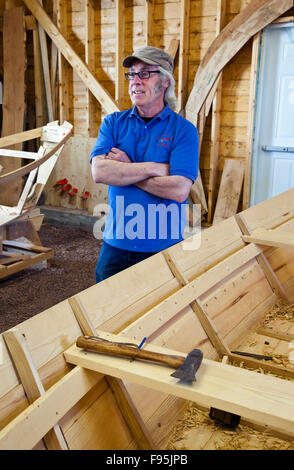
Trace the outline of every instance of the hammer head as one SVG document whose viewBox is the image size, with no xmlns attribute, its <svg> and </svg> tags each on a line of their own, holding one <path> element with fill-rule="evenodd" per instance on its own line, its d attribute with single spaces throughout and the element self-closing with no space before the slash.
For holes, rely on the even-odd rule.
<svg viewBox="0 0 294 470">
<path fill-rule="evenodd" d="M 175 372 L 171 374 L 171 376 L 179 379 L 183 382 L 188 382 L 190 383 L 197 380 L 195 376 L 197 371 L 201 364 L 203 357 L 202 351 L 198 349 L 193 349 L 187 356 L 179 368 Z"/>
</svg>

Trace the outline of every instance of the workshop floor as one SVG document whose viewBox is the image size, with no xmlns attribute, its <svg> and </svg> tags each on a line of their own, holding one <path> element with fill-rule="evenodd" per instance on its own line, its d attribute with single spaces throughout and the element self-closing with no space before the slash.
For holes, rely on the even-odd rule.
<svg viewBox="0 0 294 470">
<path fill-rule="evenodd" d="M 61 227 L 46 224 L 41 227 L 39 234 L 43 246 L 54 249 L 55 256 L 50 262 L 50 266 L 42 270 L 28 269 L 15 274 L 0 281 L 0 332 L 5 331 L 65 299 L 89 287 L 95 283 L 94 271 L 101 245 L 91 231 L 87 231 L 77 228 L 61 226 Z"/>
</svg>

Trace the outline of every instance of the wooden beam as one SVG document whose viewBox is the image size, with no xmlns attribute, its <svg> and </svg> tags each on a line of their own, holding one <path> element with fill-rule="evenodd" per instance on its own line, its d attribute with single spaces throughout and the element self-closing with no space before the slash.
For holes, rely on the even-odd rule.
<svg viewBox="0 0 294 470">
<path fill-rule="evenodd" d="M 18 133 L 4 137 L 0 138 L 0 148 L 6 147 L 23 142 L 40 137 L 42 133 L 43 127 L 38 127 L 38 128 L 31 130 L 23 132 Z"/>
<path fill-rule="evenodd" d="M 141 450 L 150 450 L 155 448 L 150 435 L 146 427 L 127 390 L 122 381 L 115 379 L 112 377 L 107 376 L 105 378 L 111 388 L 123 416 L 128 427 L 136 442 Z M 84 335 L 93 336 L 97 335 L 96 330 L 88 317 L 88 316 L 77 296 L 67 299 Z"/>
<path fill-rule="evenodd" d="M 44 105 L 44 85 L 41 54 L 39 35 L 37 27 L 33 31 L 33 43 L 34 65 L 34 74 L 35 96 L 35 103 L 36 125 L 37 127 L 42 126 L 46 123 Z"/>
<path fill-rule="evenodd" d="M 51 123 L 54 119 L 53 109 L 52 102 L 52 95 L 50 75 L 49 63 L 47 43 L 46 35 L 44 30 L 38 21 L 38 28 L 40 44 L 42 64 L 43 70 L 43 74 L 45 87 L 45 91 L 47 110 L 47 121 Z M 41 4 L 43 4 L 43 0 L 35 0 Z"/>
<path fill-rule="evenodd" d="M 54 24 L 44 10 L 40 5 L 37 0 L 23 0 L 25 4 L 36 18 L 39 23 L 67 60 L 81 79 L 90 90 L 108 114 L 119 110 L 117 106 L 108 92 L 103 88 L 90 71 L 85 63 L 80 58 L 66 40 L 59 30 Z"/>
<path fill-rule="evenodd" d="M 248 243 L 254 243 L 262 245 L 277 247 L 294 248 L 294 233 L 288 232 L 266 229 L 262 228 L 258 228 L 253 231 L 250 235 L 243 235 L 243 240 Z"/>
<path fill-rule="evenodd" d="M 26 340 L 23 335 L 22 336 L 16 328 L 3 333 L 4 338 L 12 358 L 14 364 L 23 386 L 27 397 L 30 404 L 45 393 L 43 385 L 33 362 Z M 68 450 L 68 447 L 61 430 L 58 424 L 55 424 L 53 428 L 47 432 L 43 439 L 45 443 L 46 448 L 52 450 Z"/>
<path fill-rule="evenodd" d="M 125 85 L 124 70 L 122 66 L 122 62 L 124 58 L 125 54 L 125 0 L 116 0 L 116 54 L 115 58 L 116 62 L 116 68 L 115 91 L 115 99 L 119 108 L 123 110 L 124 104 L 124 91 Z"/>
<path fill-rule="evenodd" d="M 57 74 L 58 54 L 58 50 L 56 46 L 52 41 L 51 44 L 51 66 L 50 70 L 51 76 L 50 75 L 51 81 L 51 85 L 52 103 L 53 113 L 54 119 L 56 119 L 57 113 Z M 53 0 L 53 11 L 52 16 L 54 24 L 57 25 L 57 14 L 58 6 L 57 4 L 58 0 Z"/>
<path fill-rule="evenodd" d="M 70 109 L 69 100 L 69 83 L 70 65 L 58 49 L 58 63 L 59 85 L 59 110 L 60 122 L 69 121 L 69 107 Z M 66 40 L 67 37 L 67 3 L 63 0 L 57 0 L 57 24 L 60 31 Z"/>
<path fill-rule="evenodd" d="M 12 180 L 20 176 L 23 176 L 27 174 L 31 171 L 40 166 L 44 163 L 56 153 L 65 143 L 71 135 L 71 130 L 72 126 L 67 123 L 67 129 L 64 129 L 64 137 L 49 151 L 42 157 L 36 160 L 35 161 L 15 170 L 6 174 L 0 176 L 0 185 Z"/>
<path fill-rule="evenodd" d="M 213 223 L 214 224 L 218 223 L 236 214 L 238 210 L 238 206 L 240 198 L 244 174 L 244 163 L 243 161 L 231 158 L 225 160 L 219 191 L 214 214 Z"/>
<path fill-rule="evenodd" d="M 230 350 L 208 316 L 204 311 L 198 298 L 190 302 L 190 306 L 195 313 L 199 321 L 207 335 L 210 341 L 216 350 L 221 359 L 225 354 L 229 354 Z M 168 250 L 164 250 L 162 253 L 171 271 L 176 278 L 182 286 L 189 284 L 188 280 L 180 269 L 176 262 L 174 257 Z"/>
<path fill-rule="evenodd" d="M 175 61 L 176 56 L 179 46 L 179 40 L 175 39 L 172 39 L 169 46 L 167 51 L 173 58 Z"/>
<path fill-rule="evenodd" d="M 148 46 L 152 46 L 153 44 L 153 36 L 152 29 L 153 31 L 154 11 L 154 0 L 146 0 L 145 7 L 145 24 L 144 33 L 145 45 Z"/>
<path fill-rule="evenodd" d="M 181 8 L 180 15 L 180 39 L 179 62 L 178 87 L 178 112 L 181 112 L 184 108 L 186 103 L 187 97 L 188 81 L 187 77 L 188 67 L 189 40 L 189 30 L 190 8 L 190 0 L 182 0 L 180 8 Z"/>
<path fill-rule="evenodd" d="M 216 84 L 217 86 L 213 100 L 212 109 L 211 136 L 210 161 L 208 191 L 208 196 L 207 200 L 208 206 L 207 222 L 211 223 L 212 219 L 212 215 L 214 208 L 216 196 L 216 190 L 219 155 L 219 148 L 220 144 L 219 137 L 220 132 L 221 112 L 222 88 L 222 73 L 220 73 Z M 225 25 L 226 7 L 226 0 L 218 0 L 217 5 L 216 28 L 216 36 L 218 36 Z"/>
<path fill-rule="evenodd" d="M 219 74 L 225 66 L 249 39 L 266 26 L 272 22 L 293 6 L 293 0 L 254 0 L 235 17 L 221 32 L 208 49 L 203 59 L 200 64 L 194 79 L 194 84 L 186 105 L 186 118 L 197 125 L 197 120 L 198 114 L 208 94 Z"/>
<path fill-rule="evenodd" d="M 119 378 L 194 402 L 201 406 L 218 408 L 241 416 L 259 423 L 267 425 L 272 428 L 286 431 L 289 435 L 294 436 L 294 404 L 293 400 L 294 388 L 294 383 L 289 381 L 209 360 L 204 359 L 196 374 L 196 381 L 188 386 L 171 377 L 171 373 L 175 371 L 169 367 L 159 366 L 154 364 L 136 360 L 131 362 L 124 358 L 113 357 L 98 353 L 87 351 L 72 345 L 65 353 L 65 357 L 68 362 Z M 164 352 L 168 354 L 175 354 L 176 352 L 156 347 L 156 351 Z M 155 350 L 153 345 L 147 345 L 146 349 Z M 108 334 L 110 339 L 116 336 Z"/>
<path fill-rule="evenodd" d="M 3 83 L 3 113 L 2 136 L 7 136 L 17 133 L 24 131 L 24 123 L 26 106 L 25 83 L 26 57 L 26 46 L 25 48 L 26 35 L 24 15 L 24 7 L 18 7 L 10 9 L 4 11 L 3 16 L 3 68 L 4 72 Z M 20 176 L 11 184 L 3 186 L 1 189 L 0 203 L 6 205 L 12 206 L 16 204 L 20 195 L 22 188 L 22 179 Z M 0 162 L 4 169 L 2 175 L 21 168 L 21 161 L 4 157 L 1 157 Z M 13 147 L 17 150 L 22 150 L 22 142 Z"/>
<path fill-rule="evenodd" d="M 265 277 L 266 277 L 273 292 L 287 302 L 289 302 L 289 299 L 283 286 L 277 276 L 266 257 L 262 251 L 256 258 L 257 261 L 260 265 L 263 270 Z M 250 235 L 250 231 L 248 226 L 244 218 L 241 213 L 234 216 L 241 230 L 244 235 Z"/>
<path fill-rule="evenodd" d="M 255 113 L 256 95 L 257 81 L 258 65 L 261 36 L 260 32 L 255 35 L 253 39 L 251 61 L 250 84 L 249 106 L 248 113 L 248 126 L 247 130 L 246 151 L 246 157 L 244 177 L 244 185 L 243 194 L 242 209 L 244 210 L 249 207 L 250 191 L 251 169 L 252 152 L 254 132 L 254 121 Z"/>
<path fill-rule="evenodd" d="M 262 335 L 272 337 L 281 340 L 286 341 L 290 341 L 288 342 L 294 341 L 294 334 L 283 332 L 278 331 L 271 328 L 262 328 L 262 327 L 257 329 L 256 333 Z"/>
<path fill-rule="evenodd" d="M 85 4 L 85 24 L 86 28 L 85 47 L 85 60 L 88 67 L 91 73 L 95 76 L 95 9 L 94 5 L 93 0 L 87 0 Z M 87 121 L 87 131 L 88 137 L 95 137 L 96 131 L 95 106 L 96 102 L 95 98 L 89 89 L 87 88 L 86 96 L 87 102 L 87 111 L 86 115 Z"/>
</svg>

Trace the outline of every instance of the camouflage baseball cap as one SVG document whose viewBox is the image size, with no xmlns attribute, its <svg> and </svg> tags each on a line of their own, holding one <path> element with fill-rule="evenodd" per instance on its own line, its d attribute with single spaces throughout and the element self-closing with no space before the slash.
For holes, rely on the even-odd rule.
<svg viewBox="0 0 294 470">
<path fill-rule="evenodd" d="M 156 65 L 160 66 L 167 71 L 172 73 L 173 71 L 174 62 L 172 56 L 166 52 L 158 48 L 151 46 L 147 46 L 139 48 L 135 51 L 132 55 L 128 56 L 123 60 L 122 65 L 127 68 L 130 68 L 135 60 L 141 60 L 141 61 L 151 65 Z"/>
</svg>

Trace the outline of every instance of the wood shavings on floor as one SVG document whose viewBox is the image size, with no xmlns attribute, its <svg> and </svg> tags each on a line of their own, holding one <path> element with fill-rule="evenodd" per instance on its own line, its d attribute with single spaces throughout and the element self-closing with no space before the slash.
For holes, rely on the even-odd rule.
<svg viewBox="0 0 294 470">
<path fill-rule="evenodd" d="M 289 441 L 276 437 L 269 432 L 256 430 L 246 425 L 241 424 L 234 430 L 228 429 L 210 418 L 208 412 L 198 409 L 194 403 L 189 402 L 183 416 L 177 423 L 173 430 L 165 447 L 168 450 L 294 450 L 294 441 Z"/>
</svg>

